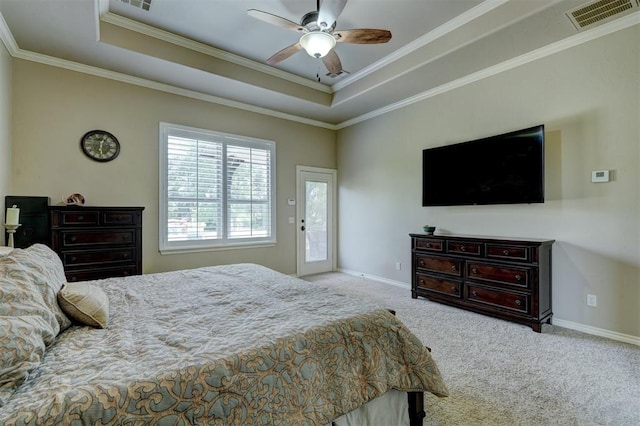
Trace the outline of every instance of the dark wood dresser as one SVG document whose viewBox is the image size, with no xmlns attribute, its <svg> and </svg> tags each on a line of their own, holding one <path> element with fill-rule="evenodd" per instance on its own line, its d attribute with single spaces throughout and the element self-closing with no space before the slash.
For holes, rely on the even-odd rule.
<svg viewBox="0 0 640 426">
<path fill-rule="evenodd" d="M 544 322 L 550 322 L 552 314 L 551 291 L 551 248 L 554 240 L 527 240 L 447 235 L 410 234 L 412 243 L 412 299 L 420 296 L 465 309 L 528 325 L 539 333 Z"/>
<path fill-rule="evenodd" d="M 51 247 L 60 257 L 64 266 L 66 277 L 69 282 L 142 274 L 142 212 L 145 207 L 97 207 L 75 206 L 49 206 L 51 230 Z"/>
</svg>

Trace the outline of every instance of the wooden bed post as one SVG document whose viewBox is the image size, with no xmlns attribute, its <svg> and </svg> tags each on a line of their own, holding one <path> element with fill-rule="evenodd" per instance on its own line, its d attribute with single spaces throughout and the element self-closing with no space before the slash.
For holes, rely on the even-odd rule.
<svg viewBox="0 0 640 426">
<path fill-rule="evenodd" d="M 424 417 L 426 417 L 426 413 L 424 411 L 424 392 L 420 391 L 420 392 L 408 392 L 408 407 L 410 423 L 410 426 L 422 426 Z M 388 309 L 389 312 L 395 316 L 396 312 L 394 311 L 396 310 Z M 427 347 L 428 350 L 431 351 L 431 349 Z"/>
<path fill-rule="evenodd" d="M 426 417 L 426 414 L 424 410 L 424 392 L 408 392 L 408 406 L 409 412 L 410 426 L 422 426 L 424 417 Z"/>
</svg>

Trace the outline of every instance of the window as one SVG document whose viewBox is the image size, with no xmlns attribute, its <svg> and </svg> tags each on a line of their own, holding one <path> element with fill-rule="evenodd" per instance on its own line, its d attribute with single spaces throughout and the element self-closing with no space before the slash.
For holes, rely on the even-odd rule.
<svg viewBox="0 0 640 426">
<path fill-rule="evenodd" d="M 164 123 L 160 123 L 160 195 L 159 246 L 162 253 L 275 243 L 275 142 Z"/>
</svg>

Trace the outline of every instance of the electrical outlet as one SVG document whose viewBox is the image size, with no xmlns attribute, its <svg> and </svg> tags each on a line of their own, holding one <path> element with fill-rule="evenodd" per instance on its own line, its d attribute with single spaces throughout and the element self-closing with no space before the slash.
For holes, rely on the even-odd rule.
<svg viewBox="0 0 640 426">
<path fill-rule="evenodd" d="M 401 270 L 402 265 L 401 262 L 396 262 L 396 270 Z"/>
<path fill-rule="evenodd" d="M 587 294 L 587 301 L 586 299 L 587 306 L 596 307 L 597 305 L 597 299 L 596 295 L 591 294 Z"/>
</svg>

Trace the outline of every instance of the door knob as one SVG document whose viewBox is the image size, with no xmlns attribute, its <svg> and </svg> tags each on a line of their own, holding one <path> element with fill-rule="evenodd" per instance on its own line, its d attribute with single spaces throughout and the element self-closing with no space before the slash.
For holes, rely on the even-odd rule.
<svg viewBox="0 0 640 426">
<path fill-rule="evenodd" d="M 301 231 L 305 231 L 305 226 L 303 226 L 305 225 L 301 226 Z"/>
</svg>

